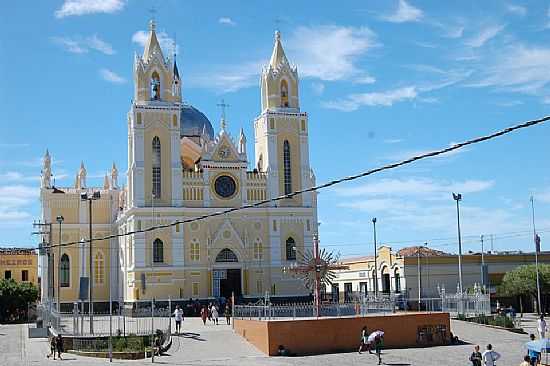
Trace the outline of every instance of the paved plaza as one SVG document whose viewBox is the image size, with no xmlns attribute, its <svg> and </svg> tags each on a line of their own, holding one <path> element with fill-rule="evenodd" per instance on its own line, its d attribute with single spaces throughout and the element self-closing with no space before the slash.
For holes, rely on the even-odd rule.
<svg viewBox="0 0 550 366">
<path fill-rule="evenodd" d="M 342 365 L 373 365 L 377 364 L 375 356 L 368 354 L 346 353 L 286 358 L 265 356 L 235 333 L 222 320 L 218 326 L 210 324 L 204 326 L 198 318 L 187 318 L 184 323 L 184 335 L 174 338 L 173 346 L 169 351 L 169 356 L 157 357 L 155 363 L 166 365 L 298 365 L 303 366 Z M 414 365 L 422 366 L 433 365 L 463 366 L 469 364 L 467 360 L 474 344 L 486 345 L 491 342 L 497 351 L 503 355 L 499 365 L 518 365 L 524 353 L 523 345 L 528 339 L 528 335 L 512 333 L 504 330 L 495 329 L 453 320 L 451 324 L 453 333 L 469 344 L 421 349 L 389 349 L 384 351 L 383 356 L 384 364 L 397 366 Z M 47 340 L 43 339 L 27 339 L 27 325 L 0 325 L 0 366 L 39 365 L 54 365 L 60 363 L 64 365 L 100 365 L 109 364 L 108 360 L 83 357 L 66 354 L 63 361 L 48 360 L 45 356 L 48 350 Z M 521 324 L 527 332 L 532 332 L 536 323 L 535 317 L 527 314 Z M 113 364 L 122 365 L 151 365 L 151 359 L 136 361 L 113 360 Z"/>
</svg>

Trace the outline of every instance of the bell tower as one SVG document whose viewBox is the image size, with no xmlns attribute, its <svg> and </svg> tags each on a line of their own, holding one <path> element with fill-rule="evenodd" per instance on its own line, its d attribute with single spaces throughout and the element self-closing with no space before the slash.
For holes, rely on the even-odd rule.
<svg viewBox="0 0 550 366">
<path fill-rule="evenodd" d="M 260 77 L 262 114 L 255 119 L 255 165 L 258 170 L 268 173 L 268 194 L 270 198 L 288 194 L 311 186 L 313 178 L 309 163 L 308 128 L 308 114 L 300 111 L 299 96 L 299 81 L 297 67 L 291 66 L 285 54 L 282 44 L 280 32 L 276 31 L 274 46 L 269 64 L 265 66 Z M 308 193 L 281 201 L 276 205 L 283 206 L 313 206 L 312 194 Z"/>
<path fill-rule="evenodd" d="M 165 59 L 160 45 L 156 35 L 156 26 L 155 21 L 151 20 L 149 26 L 149 33 L 142 57 L 136 54 L 134 62 L 134 99 L 128 115 L 128 177 L 129 207 L 162 206 L 172 206 L 177 207 L 183 205 L 182 178 L 182 172 L 180 156 L 180 132 L 181 84 L 179 72 L 175 60 Z"/>
</svg>

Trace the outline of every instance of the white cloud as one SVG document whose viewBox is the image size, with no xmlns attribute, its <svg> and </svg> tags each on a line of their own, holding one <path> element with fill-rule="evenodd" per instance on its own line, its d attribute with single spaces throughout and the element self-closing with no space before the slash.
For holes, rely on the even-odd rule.
<svg viewBox="0 0 550 366">
<path fill-rule="evenodd" d="M 114 13 L 123 9 L 126 4 L 126 0 L 65 0 L 61 8 L 56 11 L 55 14 L 56 18 L 61 18 L 69 16 L 78 16 L 97 13 Z"/>
<path fill-rule="evenodd" d="M 125 79 L 109 69 L 103 68 L 99 70 L 100 76 L 105 80 L 109 82 L 117 84 L 121 84 L 126 82 L 126 79 Z"/>
<path fill-rule="evenodd" d="M 381 179 L 376 182 L 364 184 L 356 187 L 336 189 L 336 192 L 343 196 L 368 196 L 366 197 L 377 196 L 408 197 L 415 196 L 430 196 L 430 199 L 441 199 L 450 198 L 452 192 L 459 192 L 463 194 L 475 193 L 484 191 L 494 186 L 494 181 L 474 180 L 468 180 L 460 182 L 437 181 L 432 179 L 422 178 L 411 178 L 407 179 Z"/>
<path fill-rule="evenodd" d="M 54 43 L 58 44 L 70 52 L 80 54 L 89 52 L 90 50 L 94 50 L 103 53 L 107 55 L 112 55 L 116 53 L 110 44 L 100 39 L 97 35 L 93 35 L 88 37 L 82 37 L 78 36 L 74 37 L 53 37 L 51 38 Z"/>
<path fill-rule="evenodd" d="M 491 61 L 488 61 L 477 81 L 468 84 L 468 86 L 477 87 L 495 87 L 504 91 L 517 92 L 534 95 L 548 96 L 548 88 L 550 81 L 550 74 L 547 67 L 550 63 L 550 47 L 532 46 L 526 46 L 522 44 L 512 44 L 499 52 L 498 54 L 490 56 Z"/>
<path fill-rule="evenodd" d="M 40 177 L 36 176 L 26 176 L 19 172 L 15 171 L 9 171 L 5 173 L 0 173 L 0 181 L 6 182 L 17 181 L 39 181 Z"/>
<path fill-rule="evenodd" d="M 376 35 L 366 27 L 354 28 L 356 27 L 326 26 L 307 27 L 303 26 L 297 28 L 287 41 L 283 38 L 283 45 L 290 61 L 296 64 L 301 78 L 309 78 L 324 81 L 350 80 L 360 84 L 370 84 L 375 82 L 374 78 L 357 66 L 358 59 L 366 54 L 370 49 L 380 45 L 375 41 Z M 187 82 L 198 86 L 215 89 L 221 92 L 232 92 L 244 88 L 256 85 L 261 70 L 267 63 L 267 59 L 248 61 L 231 67 L 221 66 L 202 75 L 191 77 Z M 144 34 L 135 34 L 133 38 L 134 42 L 145 43 L 148 35 Z"/>
<path fill-rule="evenodd" d="M 165 31 L 156 31 L 156 35 L 160 46 L 161 46 L 162 50 L 165 55 L 171 55 L 173 52 L 174 43 L 174 39 L 169 36 Z M 141 30 L 136 32 L 132 36 L 132 42 L 136 43 L 142 47 L 145 47 L 150 33 L 145 31 Z M 178 52 L 178 47 L 176 44 L 176 52 Z"/>
<path fill-rule="evenodd" d="M 468 39 L 465 43 L 466 45 L 471 47 L 478 48 L 482 46 L 487 42 L 498 35 L 504 28 L 504 25 L 493 25 L 483 28 L 478 34 Z"/>
<path fill-rule="evenodd" d="M 509 4 L 506 6 L 506 10 L 510 13 L 520 16 L 524 17 L 527 13 L 527 8 L 523 6 L 514 4 Z"/>
<path fill-rule="evenodd" d="M 287 42 L 288 53 L 298 66 L 301 77 L 309 78 L 315 78 L 326 81 L 332 81 L 356 78 L 359 82 L 371 83 L 375 80 L 357 67 L 357 60 L 371 49 L 379 45 L 376 41 L 376 35 L 369 29 L 365 27 L 348 27 L 332 25 L 324 26 L 298 27 Z"/>
<path fill-rule="evenodd" d="M 5 221 L 14 222 L 28 219 L 31 215 L 26 210 L 32 203 L 38 199 L 39 195 L 39 188 L 22 185 L 9 185 L 7 186 L 0 186 L 0 221 Z"/>
<path fill-rule="evenodd" d="M 416 98 L 418 94 L 416 87 L 411 86 L 380 92 L 375 92 L 355 94 L 349 94 L 346 98 L 334 101 L 329 101 L 322 104 L 325 108 L 334 109 L 347 112 L 354 111 L 363 106 L 391 106 L 395 103 L 403 101 L 412 100 Z"/>
<path fill-rule="evenodd" d="M 219 23 L 224 25 L 235 26 L 236 26 L 236 22 L 235 22 L 229 17 L 220 17 L 218 20 Z"/>
<path fill-rule="evenodd" d="M 234 92 L 238 90 L 252 86 L 257 85 L 260 71 L 267 61 L 258 61 L 256 62 L 250 62 L 228 68 L 224 67 L 214 71 L 210 71 L 208 74 L 198 75 L 189 75 L 187 79 L 187 85 L 202 87 L 216 90 L 221 93 L 225 93 Z"/>
<path fill-rule="evenodd" d="M 396 11 L 392 14 L 382 17 L 382 19 L 387 21 L 396 23 L 411 22 L 420 21 L 423 16 L 422 10 L 411 5 L 404 0 L 399 0 L 398 5 Z"/>
<path fill-rule="evenodd" d="M 325 89 L 325 85 L 323 83 L 317 82 L 315 82 L 311 84 L 311 85 L 313 92 L 317 95 L 322 95 Z"/>
<path fill-rule="evenodd" d="M 391 139 L 387 139 L 383 140 L 384 143 L 389 144 L 396 144 L 404 141 L 403 139 L 395 138 Z"/>
</svg>

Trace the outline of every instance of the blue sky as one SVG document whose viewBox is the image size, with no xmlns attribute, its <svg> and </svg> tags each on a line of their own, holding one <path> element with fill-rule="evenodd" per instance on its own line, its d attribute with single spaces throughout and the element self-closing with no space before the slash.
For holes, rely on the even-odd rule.
<svg viewBox="0 0 550 366">
<path fill-rule="evenodd" d="M 133 52 L 140 52 L 151 6 L 156 8 L 158 36 L 168 53 L 175 38 L 184 98 L 207 115 L 218 130 L 220 98 L 232 105 L 228 110 L 229 129 L 235 136 L 242 126 L 249 137 L 249 152 L 253 151 L 252 122 L 260 108 L 258 78 L 261 67 L 270 58 L 274 29 L 280 29 L 288 58 L 299 67 L 301 108 L 310 114 L 310 159 L 319 183 L 508 126 L 513 123 L 546 115 L 550 105 L 550 10 L 548 2 L 522 1 L 351 1 L 310 6 L 308 2 L 235 2 L 87 0 L 23 1 L 4 3 L 0 17 L 0 216 L 0 245 L 34 246 L 30 222 L 39 216 L 38 188 L 41 156 L 48 147 L 53 157 L 53 171 L 58 185 L 71 185 L 81 160 L 85 162 L 90 182 L 98 185 L 114 160 L 122 173 L 126 170 L 126 116 L 133 94 L 132 74 Z M 372 216 L 378 217 L 378 240 L 398 248 L 428 241 L 431 247 L 452 252 L 456 250 L 456 215 L 451 191 L 463 192 L 462 223 L 465 250 L 479 249 L 479 235 L 494 235 L 494 249 L 531 250 L 529 195 L 535 194 L 537 218 L 543 249 L 549 249 L 546 238 L 550 238 L 550 126 L 543 125 L 442 157 L 323 191 L 318 195 L 322 244 L 345 255 L 360 255 L 372 252 Z"/>
</svg>

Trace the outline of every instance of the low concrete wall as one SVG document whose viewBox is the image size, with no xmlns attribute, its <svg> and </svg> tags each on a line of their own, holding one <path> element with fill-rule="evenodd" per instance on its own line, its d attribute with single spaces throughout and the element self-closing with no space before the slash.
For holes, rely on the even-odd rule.
<svg viewBox="0 0 550 366">
<path fill-rule="evenodd" d="M 330 318 L 295 320 L 279 320 L 263 321 L 234 319 L 235 331 L 263 352 L 272 356 L 277 354 L 278 346 L 282 345 L 292 353 L 301 354 L 314 354 L 344 352 L 357 350 L 359 344 L 361 329 L 366 325 L 369 333 L 375 330 L 381 330 L 385 331 L 384 346 L 389 348 L 420 347 L 448 344 L 450 339 L 450 318 L 448 313 L 403 313 L 380 316 L 355 317 L 343 318 Z"/>
</svg>

